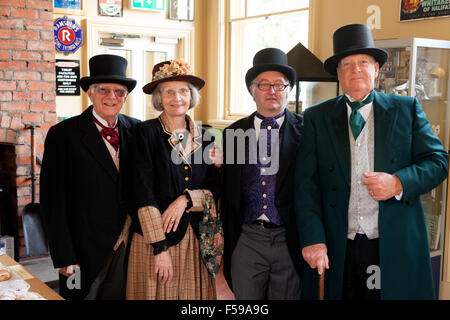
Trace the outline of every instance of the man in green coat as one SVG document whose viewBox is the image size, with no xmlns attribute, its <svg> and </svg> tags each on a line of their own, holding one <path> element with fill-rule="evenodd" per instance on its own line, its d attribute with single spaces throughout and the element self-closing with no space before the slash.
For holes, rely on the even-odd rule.
<svg viewBox="0 0 450 320">
<path fill-rule="evenodd" d="M 295 207 L 302 254 L 306 262 L 303 277 L 303 298 L 313 299 L 317 298 L 317 278 L 326 268 L 325 285 L 325 299 L 365 299 L 369 300 L 386 299 L 434 299 L 434 294 L 429 249 L 423 211 L 420 196 L 439 185 L 447 176 L 448 164 L 447 155 L 438 137 L 433 134 L 431 127 L 417 99 L 374 92 L 374 85 L 379 69 L 387 59 L 387 54 L 384 50 L 375 48 L 371 32 L 366 25 L 347 25 L 337 30 L 333 35 L 334 55 L 325 61 L 325 71 L 337 75 L 344 95 L 319 104 L 306 110 L 304 116 L 304 132 L 298 149 L 295 179 Z"/>
</svg>

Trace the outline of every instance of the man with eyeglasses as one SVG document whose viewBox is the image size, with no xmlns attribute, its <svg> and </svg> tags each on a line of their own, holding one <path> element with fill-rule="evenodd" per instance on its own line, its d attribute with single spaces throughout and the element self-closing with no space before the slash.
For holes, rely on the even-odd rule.
<svg viewBox="0 0 450 320">
<path fill-rule="evenodd" d="M 80 115 L 63 121 L 50 128 L 46 138 L 40 180 L 40 200 L 50 251 L 54 266 L 59 271 L 60 281 L 59 292 L 66 299 L 124 299 L 125 290 L 127 233 L 130 221 L 127 215 L 131 212 L 130 173 L 131 162 L 130 155 L 131 141 L 134 128 L 138 120 L 119 113 L 125 102 L 128 95 L 136 85 L 136 80 L 126 77 L 127 60 L 119 56 L 106 54 L 92 57 L 89 61 L 91 76 L 80 79 L 80 84 L 93 104 Z"/>
<path fill-rule="evenodd" d="M 249 116 L 234 123 L 224 130 L 224 165 L 223 169 L 224 185 L 223 197 L 221 201 L 225 243 L 224 262 L 224 275 L 236 298 L 246 300 L 277 299 L 300 299 L 300 280 L 299 273 L 300 259 L 298 242 L 293 209 L 293 180 L 295 160 L 295 154 L 301 133 L 302 117 L 287 110 L 289 94 L 296 81 L 296 71 L 287 64 L 287 55 L 277 48 L 265 48 L 254 55 L 253 67 L 249 69 L 245 77 L 247 88 L 255 102 L 257 111 Z"/>
</svg>

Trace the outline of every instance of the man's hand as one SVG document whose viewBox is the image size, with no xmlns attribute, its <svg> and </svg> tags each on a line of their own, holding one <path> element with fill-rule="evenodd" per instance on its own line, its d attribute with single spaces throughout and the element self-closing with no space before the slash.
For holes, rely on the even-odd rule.
<svg viewBox="0 0 450 320">
<path fill-rule="evenodd" d="M 363 180 L 362 184 L 366 186 L 369 193 L 375 201 L 379 201 L 386 200 L 391 198 L 402 193 L 403 190 L 401 182 L 397 176 L 382 172 L 368 172 L 363 175 L 368 179 Z"/>
<path fill-rule="evenodd" d="M 76 265 L 72 265 L 60 268 L 57 269 L 59 273 L 67 277 L 68 277 L 72 276 L 75 272 L 74 268 L 80 268 L 79 264 L 74 264 Z"/>
<path fill-rule="evenodd" d="M 218 147 L 214 142 L 214 148 L 210 149 L 209 152 L 209 157 L 210 159 L 216 167 L 220 168 L 222 166 L 223 162 L 223 151 L 218 148 Z"/>
<path fill-rule="evenodd" d="M 324 268 L 329 269 L 329 260 L 327 254 L 327 247 L 323 242 L 318 244 L 311 245 L 303 248 L 302 253 L 304 259 L 309 265 L 313 269 L 317 268 L 319 275 L 323 273 Z"/>
</svg>

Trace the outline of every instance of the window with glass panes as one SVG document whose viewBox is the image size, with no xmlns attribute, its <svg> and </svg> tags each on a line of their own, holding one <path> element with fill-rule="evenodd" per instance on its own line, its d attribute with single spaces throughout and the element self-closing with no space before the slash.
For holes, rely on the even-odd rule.
<svg viewBox="0 0 450 320">
<path fill-rule="evenodd" d="M 255 109 L 255 105 L 245 85 L 245 74 L 252 66 L 254 54 L 263 48 L 275 47 L 287 52 L 300 42 L 308 48 L 309 0 L 228 0 L 227 13 L 228 51 L 229 55 L 228 66 L 228 83 L 226 119 L 251 114 Z M 295 94 L 293 90 L 291 94 L 295 101 Z"/>
</svg>

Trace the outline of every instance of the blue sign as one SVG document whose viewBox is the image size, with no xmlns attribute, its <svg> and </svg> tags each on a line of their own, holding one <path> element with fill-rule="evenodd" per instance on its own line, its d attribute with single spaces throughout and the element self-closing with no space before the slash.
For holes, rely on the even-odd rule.
<svg viewBox="0 0 450 320">
<path fill-rule="evenodd" d="M 58 18 L 54 23 L 54 31 L 55 47 L 57 51 L 64 53 L 74 53 L 83 43 L 83 34 L 81 26 L 76 23 L 74 19 L 70 19 Z"/>
</svg>

